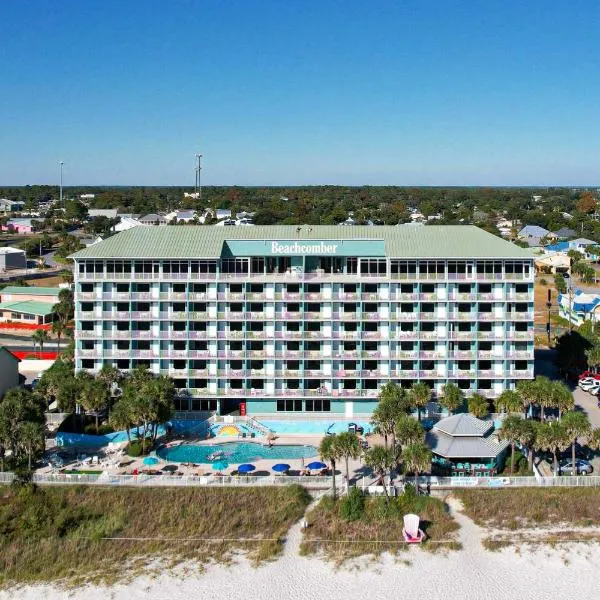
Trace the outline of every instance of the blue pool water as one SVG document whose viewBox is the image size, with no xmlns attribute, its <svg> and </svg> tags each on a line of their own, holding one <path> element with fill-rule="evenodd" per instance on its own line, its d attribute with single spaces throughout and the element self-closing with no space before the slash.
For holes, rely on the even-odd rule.
<svg viewBox="0 0 600 600">
<path fill-rule="evenodd" d="M 217 460 L 224 460 L 231 464 L 250 463 L 261 459 L 274 460 L 309 458 L 316 456 L 318 452 L 315 447 L 306 445 L 275 445 L 270 448 L 257 443 L 247 442 L 232 442 L 223 444 L 211 445 L 202 445 L 184 444 L 172 447 L 163 447 L 156 451 L 159 457 L 172 462 L 200 463 L 209 464 L 213 462 L 208 457 L 214 453 L 222 451 L 225 455 Z"/>
<path fill-rule="evenodd" d="M 310 434 L 323 435 L 327 433 L 340 433 L 348 431 L 348 424 L 351 422 L 363 427 L 365 433 L 371 432 L 372 428 L 369 422 L 364 421 L 306 420 L 280 420 L 258 417 L 257 421 L 279 434 Z"/>
</svg>

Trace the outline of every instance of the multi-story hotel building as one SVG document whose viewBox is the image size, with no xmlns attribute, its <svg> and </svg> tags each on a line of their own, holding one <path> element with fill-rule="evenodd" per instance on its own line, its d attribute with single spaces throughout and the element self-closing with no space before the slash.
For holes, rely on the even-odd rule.
<svg viewBox="0 0 600 600">
<path fill-rule="evenodd" d="M 371 413 L 382 385 L 392 379 L 407 388 L 417 381 L 424 381 L 439 395 L 447 381 L 456 382 L 466 395 L 477 392 L 491 398 L 533 376 L 533 258 L 524 250 L 473 226 L 379 227 L 301 226 L 209 227 L 137 227 L 75 253 L 76 368 L 96 372 L 107 362 L 125 371 L 143 363 L 156 373 L 172 376 L 179 391 L 178 410 L 214 410 L 223 413 L 239 408 L 249 414 L 285 412 L 322 412 L 350 416 Z"/>
</svg>

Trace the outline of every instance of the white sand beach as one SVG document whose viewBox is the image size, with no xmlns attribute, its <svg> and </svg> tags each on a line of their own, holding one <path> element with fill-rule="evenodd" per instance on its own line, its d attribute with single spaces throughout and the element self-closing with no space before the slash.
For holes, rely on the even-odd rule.
<svg viewBox="0 0 600 600">
<path fill-rule="evenodd" d="M 365 560 L 339 568 L 318 559 L 300 557 L 297 552 L 301 536 L 299 525 L 294 526 L 290 532 L 284 555 L 276 561 L 255 569 L 242 559 L 232 566 L 213 565 L 201 573 L 190 573 L 181 568 L 155 577 L 141 577 L 129 583 L 108 588 L 92 586 L 67 591 L 45 586 L 32 586 L 9 592 L 0 592 L 0 600 L 49 600 L 186 600 L 191 599 L 310 600 L 315 599 L 340 600 L 367 598 L 371 600 L 416 597 L 428 599 L 459 600 L 545 600 L 590 599 L 598 597 L 600 586 L 597 574 L 600 569 L 600 548 L 599 544 L 571 543 L 554 548 L 540 545 L 537 550 L 508 548 L 498 552 L 485 551 L 480 543 L 481 530 L 463 515 L 457 514 L 461 527 L 460 536 L 464 549 L 444 555 L 433 555 L 414 547 L 399 557 L 386 556 L 376 561 Z"/>
</svg>

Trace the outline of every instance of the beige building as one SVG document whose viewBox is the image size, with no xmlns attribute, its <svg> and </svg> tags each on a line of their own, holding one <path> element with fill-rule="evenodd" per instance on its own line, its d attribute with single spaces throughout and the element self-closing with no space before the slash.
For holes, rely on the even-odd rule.
<svg viewBox="0 0 600 600">
<path fill-rule="evenodd" d="M 0 291 L 0 322 L 14 322 L 38 325 L 51 323 L 54 319 L 54 305 L 58 303 L 60 288 L 45 287 L 8 286 Z"/>
<path fill-rule="evenodd" d="M 8 390 L 19 385 L 19 378 L 18 365 L 20 360 L 4 347 L 0 347 L 0 398 L 2 398 L 6 392 Z"/>
</svg>

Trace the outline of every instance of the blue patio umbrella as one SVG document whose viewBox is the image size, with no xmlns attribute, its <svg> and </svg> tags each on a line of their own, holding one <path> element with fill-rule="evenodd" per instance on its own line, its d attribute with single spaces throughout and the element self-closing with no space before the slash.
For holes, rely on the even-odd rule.
<svg viewBox="0 0 600 600">
<path fill-rule="evenodd" d="M 222 471 L 228 468 L 230 464 L 225 461 L 218 461 L 212 464 L 212 470 L 217 471 Z"/>
<path fill-rule="evenodd" d="M 142 461 L 144 465 L 149 466 L 153 466 L 159 463 L 160 462 L 158 458 L 151 456 L 145 457 Z"/>
<path fill-rule="evenodd" d="M 273 471 L 282 473 L 287 471 L 291 468 L 289 464 L 281 463 L 277 463 L 279 464 L 275 464 L 272 468 Z"/>
<path fill-rule="evenodd" d="M 320 470 L 326 468 L 327 466 L 326 464 L 318 461 L 308 463 L 307 468 L 310 470 Z"/>
<path fill-rule="evenodd" d="M 238 468 L 238 473 L 249 473 L 255 470 L 257 468 L 252 464 L 241 464 Z"/>
</svg>

